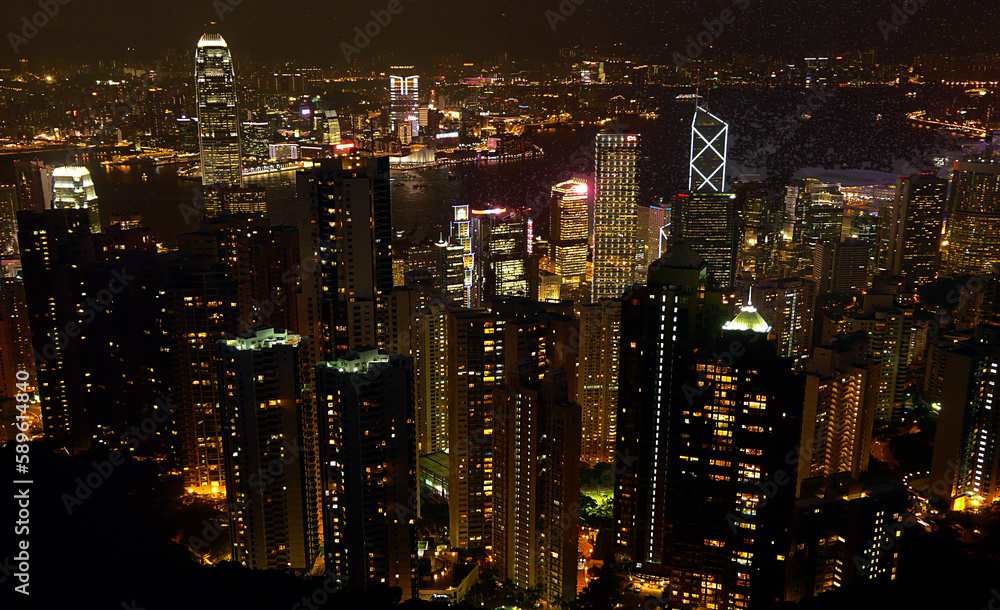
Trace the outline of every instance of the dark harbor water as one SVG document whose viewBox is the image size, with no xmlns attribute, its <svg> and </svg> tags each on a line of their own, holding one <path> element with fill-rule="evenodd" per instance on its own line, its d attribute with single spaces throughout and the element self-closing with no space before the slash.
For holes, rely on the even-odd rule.
<svg viewBox="0 0 1000 610">
<path fill-rule="evenodd" d="M 805 91 L 733 89 L 712 92 L 711 110 L 730 123 L 730 177 L 744 171 L 765 173 L 775 190 L 801 168 L 824 167 L 832 170 L 855 169 L 900 173 L 932 168 L 933 159 L 954 144 L 936 132 L 913 127 L 904 120 L 910 104 L 901 90 L 876 89 L 840 90 L 822 99 Z M 548 197 L 551 186 L 572 177 L 588 177 L 592 171 L 592 143 L 597 126 L 543 130 L 529 135 L 547 154 L 540 158 L 496 164 L 467 165 L 428 170 L 393 172 L 392 198 L 394 227 L 413 238 L 436 237 L 447 230 L 447 222 L 453 205 L 526 207 L 532 210 L 537 232 L 546 230 Z M 93 160 L 87 164 L 93 176 L 103 220 L 108 223 L 112 214 L 139 213 L 165 245 L 175 246 L 177 234 L 197 229 L 197 217 L 185 209 L 196 200 L 200 182 L 177 177 L 178 166 L 145 165 L 105 167 Z M 652 203 L 686 187 L 692 104 L 673 102 L 674 91 L 659 100 L 659 118 L 640 122 L 645 160 L 641 175 L 641 203 Z M 263 184 L 268 190 L 268 216 L 276 223 L 296 224 L 294 171 L 250 177 L 250 183 Z M 54 166 L 74 162 L 65 151 L 42 154 L 38 157 Z M 12 179 L 12 156 L 0 158 L 0 181 Z"/>
</svg>

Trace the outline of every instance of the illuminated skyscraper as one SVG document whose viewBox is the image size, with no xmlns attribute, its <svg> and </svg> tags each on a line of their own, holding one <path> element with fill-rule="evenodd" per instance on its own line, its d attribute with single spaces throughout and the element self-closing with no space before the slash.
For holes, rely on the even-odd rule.
<svg viewBox="0 0 1000 610">
<path fill-rule="evenodd" d="M 587 260 L 589 249 L 589 190 L 585 180 L 573 179 L 552 187 L 550 230 L 550 260 L 552 264 L 552 272 L 562 277 L 562 283 L 569 289 L 576 288 L 586 280 Z"/>
<path fill-rule="evenodd" d="M 524 213 L 500 207 L 472 211 L 472 240 L 475 257 L 476 284 L 475 293 L 478 297 L 477 302 L 484 303 L 491 298 L 505 296 L 527 296 L 529 291 L 527 262 L 529 238 L 529 221 Z"/>
<path fill-rule="evenodd" d="M 969 157 L 955 163 L 949 207 L 947 260 L 943 269 L 953 276 L 965 274 L 977 274 L 989 270 L 993 263 L 1000 261 L 1000 233 L 997 229 L 1000 224 L 1000 157 L 994 155 Z"/>
<path fill-rule="evenodd" d="M 638 262 L 645 269 L 660 257 L 661 232 L 666 228 L 669 232 L 669 220 L 667 216 L 670 212 L 669 207 L 666 211 L 660 206 L 647 206 L 641 205 L 637 207 L 638 216 L 637 247 Z"/>
<path fill-rule="evenodd" d="M 417 485 L 412 360 L 381 350 L 368 349 L 348 352 L 342 360 L 319 363 L 316 368 L 320 453 L 323 486 L 325 563 L 328 576 L 360 587 L 375 584 L 401 588 L 404 600 L 415 596 L 416 556 L 416 507 L 412 500 Z"/>
<path fill-rule="evenodd" d="M 388 158 L 348 158 L 323 160 L 315 167 L 298 173 L 297 197 L 299 202 L 301 250 L 304 263 L 308 261 L 316 271 L 303 278 L 301 306 L 306 308 L 298 319 L 311 322 L 306 335 L 317 337 L 322 355 L 317 360 L 334 358 L 352 349 L 386 344 L 387 297 L 393 287 L 391 206 Z"/>
<path fill-rule="evenodd" d="M 618 298 L 632 285 L 636 268 L 637 232 L 638 161 L 640 135 L 635 133 L 618 133 L 603 131 L 596 138 L 595 210 L 593 284 L 592 299 Z"/>
<path fill-rule="evenodd" d="M 450 543 L 452 547 L 469 548 L 492 548 L 492 540 L 494 473 L 493 437 L 499 388 L 504 381 L 505 365 L 505 323 L 493 313 L 482 309 L 461 309 L 449 313 L 448 349 L 449 407 L 449 454 L 452 460 L 449 485 Z"/>
<path fill-rule="evenodd" d="M 234 560 L 253 569 L 275 569 L 310 570 L 321 552 L 319 533 L 318 481 L 311 474 L 310 462 L 316 459 L 316 448 L 304 424 L 309 421 L 302 398 L 300 337 L 268 328 L 257 330 L 247 338 L 222 340 L 216 345 L 221 430 L 226 459 L 227 500 L 238 509 L 229 513 Z M 282 464 L 279 473 L 271 469 L 273 464 Z"/>
<path fill-rule="evenodd" d="M 992 505 L 1000 499 L 1000 418 L 995 407 L 1000 379 L 1000 334 L 994 325 L 978 327 L 970 339 L 943 350 L 941 372 L 944 381 L 940 398 L 940 410 L 931 471 L 931 480 L 945 482 L 930 491 L 943 500 L 946 508 L 958 510 L 978 510 Z"/>
<path fill-rule="evenodd" d="M 728 193 L 696 192 L 694 193 L 679 193 L 677 206 L 679 210 L 678 226 L 675 234 L 683 237 L 693 251 L 707 262 L 709 272 L 720 287 L 728 287 L 733 285 L 735 279 L 738 249 L 738 222 L 735 205 L 736 195 Z"/>
<path fill-rule="evenodd" d="M 723 193 L 726 189 L 726 173 L 728 138 L 728 125 L 720 119 L 702 107 L 698 107 L 693 117 L 688 191 L 695 192 Z"/>
<path fill-rule="evenodd" d="M 928 283 L 935 278 L 940 251 L 942 229 L 947 202 L 948 181 L 931 174 L 916 174 L 897 178 L 897 198 L 890 210 L 887 251 L 888 271 L 901 277 L 909 286 L 913 287 Z"/>
<path fill-rule="evenodd" d="M 246 157 L 261 161 L 266 161 L 269 157 L 270 131 L 270 124 L 267 122 L 243 122 L 242 155 Z"/>
<path fill-rule="evenodd" d="M 648 286 L 637 288 L 622 309 L 621 378 L 635 381 L 620 384 L 615 509 L 616 538 L 636 570 L 668 579 L 671 607 L 746 608 L 761 606 L 782 599 L 784 564 L 780 549 L 787 549 L 782 525 L 791 515 L 796 485 L 779 486 L 766 500 L 762 484 L 789 467 L 785 458 L 800 442 L 803 383 L 792 374 L 792 360 L 778 356 L 766 336 L 770 326 L 751 306 L 726 323 L 722 294 L 709 286 L 707 265 L 684 242 L 674 242 L 650 270 Z"/>
<path fill-rule="evenodd" d="M 868 337 L 866 352 L 868 356 L 878 368 L 879 377 L 876 418 L 881 421 L 891 422 L 899 419 L 902 414 L 901 404 L 905 395 L 906 370 L 910 362 L 911 342 L 914 329 L 912 308 L 894 307 L 892 295 L 869 292 L 864 297 L 861 310 L 848 316 L 846 328 L 851 332 L 864 331 Z"/>
<path fill-rule="evenodd" d="M 815 299 L 815 284 L 803 278 L 794 277 L 771 280 L 754 285 L 752 292 L 752 304 L 772 327 L 771 336 L 779 355 L 799 361 L 808 356 L 812 340 Z"/>
<path fill-rule="evenodd" d="M 494 561 L 504 577 L 523 588 L 541 588 L 541 598 L 548 603 L 574 598 L 577 588 L 579 535 L 578 514 L 566 509 L 578 502 L 580 481 L 580 407 L 568 400 L 568 382 L 565 369 L 543 371 L 532 362 L 521 362 L 517 371 L 510 374 L 503 390 L 498 418 L 502 423 L 495 431 L 497 477 L 494 516 Z"/>
<path fill-rule="evenodd" d="M 17 242 L 17 229 L 16 214 L 19 209 L 17 191 L 13 185 L 0 185 L 0 259 L 10 259 L 19 257 Z"/>
<path fill-rule="evenodd" d="M 878 390 L 878 367 L 865 356 L 866 340 L 864 334 L 854 334 L 840 339 L 829 345 L 817 347 L 806 368 L 805 412 L 803 419 L 803 440 L 811 442 L 810 449 L 811 463 L 809 476 L 831 477 L 840 473 L 848 473 L 855 478 L 868 469 Z"/>
<path fill-rule="evenodd" d="M 87 358 L 83 337 L 68 340 L 65 330 L 69 323 L 80 326 L 83 297 L 88 291 L 80 268 L 94 260 L 87 213 L 83 210 L 20 211 L 17 216 L 24 286 L 40 397 L 43 423 L 47 440 L 72 452 L 88 449 L 94 441 L 98 423 L 94 413 L 87 408 Z"/>
<path fill-rule="evenodd" d="M 390 99 L 390 116 L 394 132 L 401 126 L 406 126 L 412 135 L 418 135 L 419 76 L 415 75 L 405 76 L 389 75 L 390 83 L 389 87 Z"/>
<path fill-rule="evenodd" d="M 472 223 L 469 212 L 469 206 L 464 205 L 460 206 L 453 206 L 453 217 L 450 223 L 450 242 L 460 246 L 462 250 L 464 273 L 465 297 L 465 308 L 474 306 L 473 297 L 473 289 L 475 273 L 475 256 L 472 241 Z"/>
<path fill-rule="evenodd" d="M 230 52 L 224 39 L 218 34 L 205 33 L 199 40 L 196 53 L 195 91 L 198 110 L 198 127 L 202 185 L 238 186 L 242 185 L 242 162 L 240 136 L 240 123 L 238 115 L 234 70 Z"/>
<path fill-rule="evenodd" d="M 668 415 L 679 411 L 684 403 L 671 384 L 682 355 L 690 356 L 690 345 L 709 340 L 721 326 L 726 316 L 721 293 L 709 286 L 707 263 L 695 254 L 687 244 L 675 240 L 666 250 L 656 264 L 650 267 L 647 285 L 638 287 L 622 306 L 619 378 L 632 381 L 619 384 L 618 409 L 616 417 L 616 466 L 620 473 L 616 478 L 614 517 L 616 542 L 640 569 L 659 567 L 665 576 L 668 560 L 662 547 L 666 524 L 663 520 L 667 445 Z M 656 389 L 640 391 L 640 387 Z"/>
<path fill-rule="evenodd" d="M 52 175 L 54 184 L 54 192 L 52 204 L 52 209 L 79 209 L 88 211 L 91 233 L 102 233 L 102 227 L 95 189 L 89 170 L 81 166 L 66 166 L 53 169 Z"/>
<path fill-rule="evenodd" d="M 193 257 L 174 270 L 176 277 L 170 291 L 165 332 L 174 341 L 169 350 L 172 372 L 172 391 L 178 406 L 174 419 L 176 428 L 174 451 L 182 473 L 185 487 L 195 493 L 218 494 L 226 492 L 224 451 L 220 423 L 217 371 L 214 360 L 216 342 L 236 331 L 238 284 L 234 281 L 229 267 L 209 258 Z"/>
<path fill-rule="evenodd" d="M 576 304 L 575 310 L 579 323 L 579 343 L 577 400 L 582 409 L 582 435 L 581 460 L 589 464 L 600 462 L 610 463 L 614 458 L 619 382 L 619 354 L 621 330 L 621 301 L 609 299 L 591 304 Z"/>
<path fill-rule="evenodd" d="M 799 264 L 806 266 L 812 261 L 817 243 L 826 241 L 839 242 L 843 236 L 844 214 L 844 198 L 839 189 L 839 185 L 823 183 L 817 180 L 806 179 L 795 201 L 795 218 L 796 222 L 794 239 L 795 243 L 801 245 L 804 258 Z"/>
</svg>

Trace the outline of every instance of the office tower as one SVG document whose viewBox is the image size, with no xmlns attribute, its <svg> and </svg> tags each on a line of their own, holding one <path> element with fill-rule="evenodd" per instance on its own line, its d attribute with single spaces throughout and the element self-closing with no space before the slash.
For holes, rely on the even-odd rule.
<svg viewBox="0 0 1000 610">
<path fill-rule="evenodd" d="M 896 199 L 888 214 L 887 251 L 885 256 L 888 271 L 901 277 L 912 288 L 929 282 L 935 278 L 940 250 L 942 229 L 947 202 L 948 181 L 931 174 L 915 174 L 898 178 Z"/>
<path fill-rule="evenodd" d="M 53 168 L 45 165 L 40 161 L 36 160 L 14 161 L 15 175 L 15 187 L 17 191 L 20 210 L 31 211 L 41 211 L 52 208 L 53 192 Z"/>
<path fill-rule="evenodd" d="M 855 239 L 843 241 L 834 242 L 826 241 L 814 244 L 813 274 L 817 295 L 829 292 L 838 293 L 855 293 L 864 291 L 868 284 L 868 271 L 870 247 L 868 243 Z"/>
<path fill-rule="evenodd" d="M 218 391 L 221 434 L 226 457 L 226 496 L 230 506 L 238 507 L 229 514 L 234 560 L 253 569 L 287 569 L 309 571 L 321 552 L 319 532 L 318 480 L 311 475 L 316 457 L 316 448 L 306 425 L 309 417 L 302 399 L 300 336 L 263 328 L 248 337 L 220 340 L 216 346 Z"/>
<path fill-rule="evenodd" d="M 744 308 L 725 328 L 715 345 L 698 348 L 691 362 L 674 373 L 687 384 L 687 405 L 672 405 L 670 429 L 664 440 L 668 457 L 663 464 L 666 481 L 661 515 L 667 525 L 662 543 L 666 561 L 670 568 L 670 595 L 672 606 L 695 605 L 720 608 L 749 608 L 769 606 L 783 599 L 785 554 L 776 550 L 789 548 L 786 527 L 792 515 L 797 488 L 804 476 L 787 462 L 800 448 L 804 389 L 802 378 L 792 373 L 790 360 L 776 355 L 766 337 L 769 327 L 752 308 Z"/>
<path fill-rule="evenodd" d="M 1000 261 L 1000 232 L 995 230 L 1000 222 L 1000 157 L 989 154 L 982 156 L 971 156 L 955 163 L 952 184 L 947 225 L 947 259 L 942 269 L 953 277 L 965 274 L 977 274 L 990 270 L 991 264 Z"/>
<path fill-rule="evenodd" d="M 586 281 L 589 246 L 589 189 L 585 180 L 573 179 L 553 186 L 550 204 L 550 236 L 549 234 L 551 272 L 560 276 L 568 291 L 577 288 Z"/>
<path fill-rule="evenodd" d="M 703 107 L 697 107 L 693 118 L 692 129 L 688 192 L 697 193 L 721 193 L 726 191 L 726 172 L 728 140 L 728 125 Z"/>
<path fill-rule="evenodd" d="M 1000 421 L 994 406 L 1000 367 L 1000 351 L 997 330 L 990 327 L 979 327 L 972 339 L 945 350 L 943 371 L 945 382 L 940 402 L 939 422 L 936 434 L 931 473 L 931 493 L 945 501 L 944 509 L 973 510 L 990 506 L 1000 499 Z"/>
<path fill-rule="evenodd" d="M 618 409 L 616 417 L 616 464 L 617 470 L 614 515 L 616 541 L 638 569 L 669 563 L 662 545 L 666 524 L 663 520 L 664 492 L 666 481 L 664 468 L 667 445 L 668 416 L 681 408 L 673 386 L 674 370 L 681 366 L 681 358 L 691 356 L 690 345 L 709 340 L 722 325 L 727 316 L 720 292 L 710 286 L 707 265 L 685 242 L 677 240 L 671 243 L 657 263 L 650 266 L 647 286 L 638 286 L 622 305 L 619 378 L 632 381 L 619 384 Z"/>
<path fill-rule="evenodd" d="M 735 202 L 736 195 L 727 193 L 697 192 L 695 193 L 678 193 L 677 204 L 679 212 L 678 225 L 676 235 L 684 238 L 688 245 L 696 254 L 707 262 L 709 272 L 719 286 L 725 288 L 734 284 L 737 269 L 738 235 Z"/>
<path fill-rule="evenodd" d="M 320 450 L 323 492 L 324 538 L 327 572 L 330 577 L 359 586 L 378 583 L 390 587 L 401 587 L 404 600 L 415 596 L 416 556 L 415 507 L 410 504 L 417 487 L 412 360 L 381 350 L 350 351 L 341 360 L 317 363 L 316 371 Z"/>
<path fill-rule="evenodd" d="M 270 131 L 270 124 L 267 122 L 242 122 L 243 135 L 242 142 L 242 154 L 244 158 L 248 158 L 259 161 L 266 161 L 269 157 Z"/>
<path fill-rule="evenodd" d="M 89 170 L 81 166 L 67 166 L 56 168 L 52 171 L 53 183 L 53 194 L 52 209 L 78 209 L 87 211 L 90 224 L 90 233 L 102 233 L 102 227 L 94 185 Z"/>
<path fill-rule="evenodd" d="M 10 259 L 19 257 L 17 242 L 17 226 L 16 215 L 20 208 L 18 203 L 17 188 L 12 185 L 0 185 L 0 259 Z"/>
<path fill-rule="evenodd" d="M 389 93 L 390 97 L 390 116 L 394 133 L 401 126 L 406 126 L 412 136 L 418 135 L 418 126 L 419 76 L 415 75 L 408 76 L 390 75 Z"/>
<path fill-rule="evenodd" d="M 496 499 L 494 513 L 494 560 L 503 577 L 524 588 L 541 588 L 541 599 L 549 603 L 575 598 L 577 587 L 579 537 L 578 514 L 570 509 L 579 501 L 581 420 L 579 405 L 569 401 L 568 382 L 565 369 L 544 370 L 529 360 L 519 362 L 516 372 L 510 372 L 503 388 L 497 417 L 500 422 L 495 432 L 495 462 L 497 466 L 497 480 L 494 489 Z"/>
<path fill-rule="evenodd" d="M 811 480 L 795 504 L 795 513 L 789 524 L 792 543 L 788 557 L 788 581 L 784 601 L 796 602 L 838 589 L 871 581 L 895 580 L 899 561 L 899 528 L 906 523 L 908 499 L 906 489 L 900 485 L 870 481 L 863 478 L 841 476 Z"/>
<path fill-rule="evenodd" d="M 325 110 L 326 127 L 326 131 L 323 135 L 323 143 L 334 146 L 339 145 L 342 141 L 342 137 L 339 118 L 336 110 Z"/>
<path fill-rule="evenodd" d="M 786 548 L 784 525 L 791 515 L 796 486 L 789 483 L 797 478 L 785 458 L 800 443 L 803 382 L 791 372 L 791 360 L 778 356 L 766 338 L 769 326 L 752 307 L 746 307 L 732 320 L 723 325 L 721 295 L 708 287 L 707 265 L 684 244 L 676 242 L 650 272 L 650 283 L 623 305 L 621 376 L 637 382 L 620 385 L 618 428 L 619 476 L 617 481 L 615 515 L 617 538 L 637 570 L 670 579 L 669 592 L 671 607 L 755 608 L 781 599 L 783 592 L 783 556 L 775 550 Z M 764 485 L 778 477 L 790 482 L 767 494 Z"/>
<path fill-rule="evenodd" d="M 484 303 L 495 297 L 528 295 L 528 265 L 529 223 L 526 214 L 519 211 L 502 208 L 472 210 L 472 240 L 475 257 L 476 284 L 474 293 L 478 297 L 475 302 Z"/>
<path fill-rule="evenodd" d="M 171 338 L 171 395 L 176 402 L 174 448 L 185 486 L 190 492 L 202 494 L 224 494 L 226 490 L 224 453 L 220 419 L 217 371 L 213 359 L 216 342 L 236 331 L 238 313 L 237 288 L 229 267 L 206 257 L 193 257 L 185 261 L 179 261 L 174 270 L 164 322 L 165 333 Z"/>
<path fill-rule="evenodd" d="M 461 246 L 463 255 L 463 262 L 465 277 L 464 281 L 465 287 L 465 307 L 473 307 L 473 288 L 475 273 L 475 256 L 472 241 L 472 223 L 469 212 L 469 205 L 453 206 L 453 215 L 450 224 L 450 243 Z"/>
<path fill-rule="evenodd" d="M 596 136 L 595 210 L 592 301 L 619 297 L 633 284 L 637 246 L 637 215 L 639 134 L 604 131 Z"/>
<path fill-rule="evenodd" d="M 622 304 L 620 300 L 607 299 L 593 304 L 575 304 L 574 309 L 579 322 L 579 343 L 577 399 L 581 408 L 582 433 L 581 460 L 592 465 L 599 462 L 610 463 L 614 460 L 618 395 L 619 354 L 621 330 L 621 310 Z"/>
<path fill-rule="evenodd" d="M 867 471 L 878 395 L 878 368 L 865 355 L 867 339 L 863 334 L 854 334 L 816 348 L 805 369 L 805 410 L 803 418 L 803 440 L 811 455 L 809 476 L 832 476 L 845 472 L 855 478 Z"/>
<path fill-rule="evenodd" d="M 45 435 L 56 447 L 64 447 L 73 452 L 85 450 L 91 446 L 96 432 L 95 414 L 88 411 L 85 363 L 89 360 L 81 337 L 69 337 L 68 325 L 80 327 L 82 298 L 88 291 L 79 268 L 93 262 L 94 255 L 90 237 L 90 220 L 86 210 L 20 211 L 17 216 L 22 270 L 41 405 Z"/>
<path fill-rule="evenodd" d="M 864 295 L 861 310 L 849 313 L 845 319 L 845 328 L 850 332 L 865 331 L 868 338 L 866 349 L 868 356 L 879 369 L 878 393 L 876 419 L 880 421 L 897 421 L 902 415 L 901 404 L 905 395 L 906 369 L 910 361 L 910 348 L 913 332 L 913 308 L 894 307 L 892 295 L 868 293 Z"/>
<path fill-rule="evenodd" d="M 492 545 L 494 470 L 493 440 L 497 395 L 505 377 L 505 322 L 493 313 L 482 309 L 463 309 L 449 312 L 448 348 L 449 410 L 449 453 L 452 459 L 449 484 L 450 542 L 452 547 L 490 549 Z"/>
<path fill-rule="evenodd" d="M 205 203 L 205 216 L 216 216 L 224 214 L 255 214 L 262 215 L 267 213 L 267 201 L 265 188 L 259 184 L 243 187 L 225 187 L 213 186 L 205 187 L 204 193 Z"/>
<path fill-rule="evenodd" d="M 812 179 L 803 180 L 803 186 L 795 202 L 795 217 L 796 221 L 794 242 L 803 246 L 803 253 L 808 257 L 800 263 L 806 265 L 810 262 L 817 244 L 824 241 L 839 241 L 843 238 L 844 213 L 843 196 L 837 184 L 828 184 Z"/>
<path fill-rule="evenodd" d="M 770 337 L 779 355 L 791 358 L 797 362 L 807 357 L 812 343 L 813 323 L 813 315 L 816 295 L 814 283 L 800 277 L 793 277 L 765 281 L 754 286 L 751 293 L 751 303 L 772 328 Z"/>
<path fill-rule="evenodd" d="M 318 339 L 319 358 L 331 359 L 355 348 L 386 344 L 386 297 L 393 287 L 391 206 L 388 157 L 323 159 L 315 167 L 297 173 L 297 192 L 300 215 L 301 254 L 304 260 L 311 260 L 316 272 L 302 278 L 303 297 L 299 305 L 307 308 L 299 317 L 309 325 L 307 335 Z"/>
<path fill-rule="evenodd" d="M 735 211 L 737 219 L 737 273 L 744 271 L 750 272 L 753 278 L 762 275 L 769 253 L 769 248 L 775 241 L 769 234 L 765 214 L 765 208 L 767 201 L 767 186 L 756 177 L 741 176 L 740 180 L 731 186 L 736 195 L 735 204 Z"/>
<path fill-rule="evenodd" d="M 638 260 L 644 271 L 647 267 L 658 259 L 660 254 L 660 234 L 667 225 L 664 208 L 660 206 L 647 206 L 639 205 L 637 209 L 637 240 Z"/>
<path fill-rule="evenodd" d="M 195 93 L 198 110 L 198 136 L 202 181 L 202 185 L 238 186 L 242 185 L 242 162 L 240 138 L 240 122 L 238 116 L 234 69 L 229 48 L 221 35 L 205 33 L 199 40 L 196 53 Z"/>
</svg>

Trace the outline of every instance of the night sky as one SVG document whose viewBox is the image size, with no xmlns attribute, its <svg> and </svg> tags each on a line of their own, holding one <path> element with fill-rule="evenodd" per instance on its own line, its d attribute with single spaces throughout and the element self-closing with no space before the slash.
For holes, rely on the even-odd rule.
<svg viewBox="0 0 1000 610">
<path fill-rule="evenodd" d="M 1000 46 L 995 28 L 1000 21 L 1000 3 L 995 0 L 907 0 L 916 10 L 886 41 L 877 22 L 891 19 L 894 3 L 886 0 L 836 0 L 821 3 L 797 0 L 645 0 L 625 2 L 606 0 L 566 0 L 562 4 L 576 9 L 553 30 L 545 11 L 559 11 L 560 0 L 459 1 L 447 0 L 399 0 L 404 8 L 372 42 L 366 53 L 420 63 L 440 53 L 463 53 L 471 59 L 489 58 L 506 51 L 513 58 L 547 58 L 561 46 L 626 43 L 625 51 L 680 50 L 687 36 L 701 32 L 703 19 L 715 20 L 723 9 L 732 8 L 737 16 L 718 39 L 720 51 L 768 54 L 791 57 L 869 48 L 906 57 L 922 51 L 959 53 L 996 52 Z M 120 59 L 129 47 L 140 57 L 152 56 L 161 49 L 191 48 L 210 22 L 218 19 L 216 6 L 228 1 L 237 5 L 223 14 L 218 29 L 234 49 L 247 51 L 260 60 L 288 60 L 323 66 L 344 64 L 339 43 L 354 40 L 354 29 L 370 20 L 369 10 L 385 8 L 388 0 L 152 0 L 65 0 L 58 13 L 14 54 L 9 41 L 0 52 L 0 66 L 10 66 L 18 58 L 80 57 L 87 59 Z M 38 0 L 5 0 L 0 30 L 20 33 L 23 18 L 39 11 Z"/>
</svg>

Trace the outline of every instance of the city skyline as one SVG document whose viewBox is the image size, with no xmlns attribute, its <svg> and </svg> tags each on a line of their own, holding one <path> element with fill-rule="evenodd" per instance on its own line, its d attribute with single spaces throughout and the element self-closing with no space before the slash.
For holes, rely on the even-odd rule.
<svg viewBox="0 0 1000 610">
<path fill-rule="evenodd" d="M 1000 347 L 1000 141 L 1000 57 L 981 28 L 994 9 L 975 1 L 949 12 L 916 1 L 873 8 L 852 0 L 801 13 L 744 0 L 718 8 L 691 1 L 664 6 L 569 0 L 551 6 L 510 1 L 475 7 L 441 0 L 433 17 L 424 5 L 266 7 L 219 0 L 172 19 L 130 52 L 136 8 L 120 6 L 122 35 L 98 39 L 76 57 L 24 59 L 0 74 L 0 454 L 8 456 L 15 538 L 0 553 L 0 583 L 17 608 L 373 608 L 377 610 L 762 610 L 846 607 L 991 607 L 1000 566 L 1000 418 L 993 407 Z M 37 31 L 8 37 L 15 54 L 40 48 L 81 5 L 43 0 Z M 176 50 L 164 41 L 193 27 L 201 9 L 218 15 Z M 317 22 L 328 27 L 322 50 L 309 37 Z M 265 64 L 261 50 L 294 58 Z M 971 40 L 949 40 L 956 23 Z"/>
</svg>

